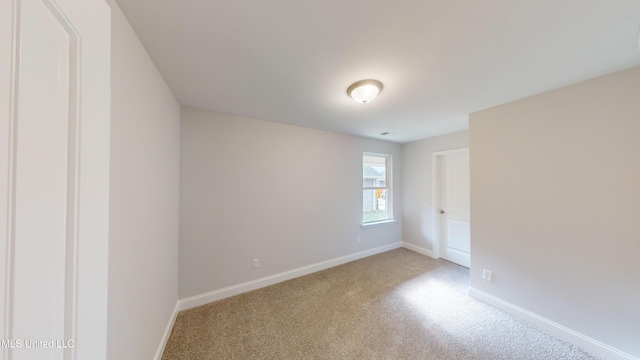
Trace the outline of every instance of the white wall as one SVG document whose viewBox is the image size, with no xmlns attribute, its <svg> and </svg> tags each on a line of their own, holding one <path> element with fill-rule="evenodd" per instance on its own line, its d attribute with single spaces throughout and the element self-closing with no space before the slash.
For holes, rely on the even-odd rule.
<svg viewBox="0 0 640 360">
<path fill-rule="evenodd" d="M 180 227 L 180 297 L 185 298 L 366 250 L 399 242 L 402 238 L 401 222 L 367 229 L 361 229 L 362 155 L 364 151 L 392 154 L 394 164 L 393 178 L 400 179 L 402 166 L 401 145 L 300 127 L 187 108 L 182 109 Z M 394 214 L 401 221 L 402 183 L 396 180 L 394 191 Z M 252 269 L 253 258 L 260 258 L 260 268 Z M 355 240 L 359 235 L 363 239 L 359 245 Z"/>
<path fill-rule="evenodd" d="M 592 80 L 473 114 L 470 118 L 471 185 L 471 247 L 471 285 L 474 289 L 516 306 L 636 357 L 640 357 L 640 172 L 640 66 Z M 488 282 L 481 279 L 482 268 L 494 270 L 494 282 Z"/>
<path fill-rule="evenodd" d="M 418 247 L 418 249 L 412 248 L 426 254 L 432 254 L 435 239 L 433 233 L 434 229 L 433 218 L 435 209 L 432 197 L 432 152 L 469 147 L 468 130 L 438 136 L 408 143 L 403 145 L 403 171 L 402 175 L 404 195 L 403 200 L 403 232 L 404 242 Z"/>
<path fill-rule="evenodd" d="M 112 4 L 112 96 L 109 263 L 108 314 L 108 359 L 150 359 L 154 356 L 178 300 L 178 240 L 180 107 L 118 7 Z"/>
</svg>

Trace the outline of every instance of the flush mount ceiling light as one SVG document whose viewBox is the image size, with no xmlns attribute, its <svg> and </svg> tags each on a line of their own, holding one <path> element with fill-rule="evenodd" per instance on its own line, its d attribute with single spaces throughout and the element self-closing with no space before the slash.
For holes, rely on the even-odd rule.
<svg viewBox="0 0 640 360">
<path fill-rule="evenodd" d="M 383 87 L 382 82 L 375 80 L 361 80 L 349 86 L 347 90 L 347 94 L 355 101 L 359 103 L 366 104 L 370 102 L 382 91 Z"/>
</svg>

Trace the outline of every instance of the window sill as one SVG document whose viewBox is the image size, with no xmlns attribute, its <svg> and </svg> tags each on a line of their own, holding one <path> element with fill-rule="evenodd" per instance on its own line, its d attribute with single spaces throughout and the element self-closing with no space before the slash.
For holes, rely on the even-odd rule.
<svg viewBox="0 0 640 360">
<path fill-rule="evenodd" d="M 367 228 L 381 226 L 385 225 L 389 225 L 397 222 L 397 220 L 392 220 L 394 219 L 390 220 L 387 220 L 375 222 L 372 222 L 361 224 L 361 228 Z"/>
</svg>

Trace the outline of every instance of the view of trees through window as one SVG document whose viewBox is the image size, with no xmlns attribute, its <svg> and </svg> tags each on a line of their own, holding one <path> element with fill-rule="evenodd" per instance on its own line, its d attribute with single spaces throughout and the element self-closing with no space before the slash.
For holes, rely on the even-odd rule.
<svg viewBox="0 0 640 360">
<path fill-rule="evenodd" d="M 391 190 L 389 182 L 389 176 L 391 169 L 390 155 L 377 155 L 364 153 L 363 158 L 363 223 L 377 222 L 391 219 Z"/>
</svg>

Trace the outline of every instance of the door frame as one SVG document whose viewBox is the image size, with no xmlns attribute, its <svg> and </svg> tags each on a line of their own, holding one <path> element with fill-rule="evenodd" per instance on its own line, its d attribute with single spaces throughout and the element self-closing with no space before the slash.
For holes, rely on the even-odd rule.
<svg viewBox="0 0 640 360">
<path fill-rule="evenodd" d="M 433 231 L 432 235 L 433 237 L 433 257 L 439 260 L 442 244 L 440 222 L 438 216 L 438 212 L 441 204 L 440 197 L 440 193 L 442 186 L 440 179 L 440 166 L 441 160 L 444 156 L 463 153 L 469 153 L 469 147 L 465 147 L 450 150 L 438 151 L 432 153 L 432 189 L 433 211 L 432 215 Z"/>
</svg>

